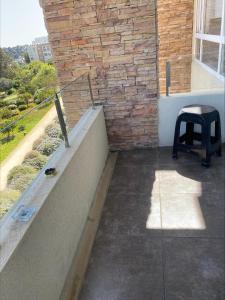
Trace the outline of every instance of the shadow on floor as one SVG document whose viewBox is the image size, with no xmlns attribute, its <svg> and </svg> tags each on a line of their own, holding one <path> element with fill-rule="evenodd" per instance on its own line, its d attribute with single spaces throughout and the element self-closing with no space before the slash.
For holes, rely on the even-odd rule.
<svg viewBox="0 0 225 300">
<path fill-rule="evenodd" d="M 171 160 L 171 148 L 161 148 L 156 150 L 140 150 L 120 152 L 108 193 L 81 294 L 80 300 L 175 300 L 224 300 L 224 247 L 225 243 L 224 206 L 224 192 L 225 174 L 224 153 L 222 158 L 213 158 L 212 167 L 208 169 L 202 167 L 197 156 L 192 156 L 182 153 L 177 161 Z"/>
</svg>

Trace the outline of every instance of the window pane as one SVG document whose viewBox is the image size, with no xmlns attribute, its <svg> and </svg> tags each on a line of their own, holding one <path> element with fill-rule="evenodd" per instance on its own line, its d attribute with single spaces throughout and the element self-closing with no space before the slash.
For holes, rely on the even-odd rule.
<svg viewBox="0 0 225 300">
<path fill-rule="evenodd" d="M 222 12 L 223 6 L 222 4 L 223 0 L 206 0 L 205 15 L 205 21 L 204 32 L 205 34 L 220 35 L 221 27 Z"/>
<path fill-rule="evenodd" d="M 220 73 L 221 75 L 225 76 L 225 46 L 223 43 L 222 48 L 221 58 Z"/>
<path fill-rule="evenodd" d="M 200 42 L 202 42 L 198 39 L 196 39 L 195 52 L 195 56 L 199 61 L 200 59 Z"/>
<path fill-rule="evenodd" d="M 202 43 L 203 43 L 202 50 L 202 62 L 209 66 L 210 67 L 214 70 L 217 71 L 218 65 L 219 46 L 219 44 L 203 40 Z"/>
</svg>

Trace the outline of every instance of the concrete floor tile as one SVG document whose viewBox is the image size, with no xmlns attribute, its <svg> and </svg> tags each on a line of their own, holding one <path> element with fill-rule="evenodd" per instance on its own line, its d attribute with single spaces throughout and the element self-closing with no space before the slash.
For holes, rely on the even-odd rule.
<svg viewBox="0 0 225 300">
<path fill-rule="evenodd" d="M 200 230 L 205 230 L 206 226 L 202 210 L 199 201 L 198 195 L 194 194 L 170 194 L 166 195 L 161 195 L 161 200 L 162 222 L 162 229 L 165 230 L 171 229 L 176 230 L 189 230 L 193 229 Z"/>
<path fill-rule="evenodd" d="M 157 180 L 157 174 L 153 168 L 149 166 L 144 166 L 134 165 L 128 166 L 120 165 L 116 165 L 112 180 L 109 188 L 109 192 L 120 192 L 120 191 L 128 193 L 137 193 L 141 194 L 141 193 L 150 195 L 155 192 L 158 193 L 159 189 L 159 183 Z"/>
<path fill-rule="evenodd" d="M 98 240 L 94 246 L 86 277 L 81 294 L 80 300 L 136 300 L 138 299 L 143 300 L 147 299 L 162 300 L 163 298 L 162 254 L 162 245 L 160 240 L 152 240 L 150 243 L 143 238 L 129 238 L 127 239 L 120 239 L 116 240 L 106 239 Z"/>
<path fill-rule="evenodd" d="M 201 194 L 202 192 L 202 187 L 201 182 L 198 181 L 189 177 L 184 176 L 184 175 L 179 173 L 176 169 L 172 170 L 160 170 L 160 194 L 171 194 L 182 193 L 182 194 L 186 193 L 190 193 Z"/>
<path fill-rule="evenodd" d="M 139 150 L 123 151 L 119 152 L 117 163 L 119 165 L 140 165 L 138 166 L 149 165 L 154 166 L 157 164 L 158 160 L 158 152 L 156 148 L 153 149 Z"/>
<path fill-rule="evenodd" d="M 155 194 L 151 196 L 147 196 L 142 194 L 128 194 L 123 193 L 115 194 L 109 193 L 104 207 L 101 222 L 98 230 L 107 235 L 115 236 L 115 238 L 120 235 L 126 236 L 155 235 L 159 236 L 161 233 L 161 225 L 160 204 L 159 195 Z"/>
<path fill-rule="evenodd" d="M 187 238 L 181 238 L 177 239 L 172 239 L 164 241 L 165 265 L 165 282 L 166 300 L 224 300 L 225 294 L 224 275 L 224 240 L 197 239 Z"/>
<path fill-rule="evenodd" d="M 194 194 L 170 194 L 161 196 L 162 225 L 163 233 L 164 236 L 175 236 L 180 237 L 184 236 L 195 237 L 224 237 L 225 235 L 224 209 L 225 195 L 217 193 L 215 194 L 202 194 L 201 196 Z"/>
</svg>

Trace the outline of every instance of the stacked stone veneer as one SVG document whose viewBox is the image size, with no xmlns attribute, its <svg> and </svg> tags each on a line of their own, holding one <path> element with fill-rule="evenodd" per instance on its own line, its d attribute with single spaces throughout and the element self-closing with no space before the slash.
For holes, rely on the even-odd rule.
<svg viewBox="0 0 225 300">
<path fill-rule="evenodd" d="M 166 60 L 171 61 L 171 93 L 187 92 L 190 91 L 191 85 L 191 72 L 192 50 L 193 19 L 193 0 L 157 0 L 158 30 L 159 46 L 158 50 L 159 70 L 159 77 L 160 93 L 165 94 L 166 89 L 165 70 Z"/>
<path fill-rule="evenodd" d="M 47 28 L 60 83 L 64 85 L 75 78 L 76 73 L 86 69 L 91 71 L 91 79 L 95 101 L 103 103 L 110 145 L 112 149 L 131 149 L 137 147 L 157 146 L 158 137 L 157 98 L 158 90 L 157 78 L 156 27 L 156 13 L 155 0 L 71 0 L 42 0 L 41 4 L 43 8 Z M 90 103 L 87 87 L 87 82 L 84 76 L 81 86 L 64 92 L 63 99 L 67 117 L 71 126 L 76 122 L 83 111 Z"/>
</svg>

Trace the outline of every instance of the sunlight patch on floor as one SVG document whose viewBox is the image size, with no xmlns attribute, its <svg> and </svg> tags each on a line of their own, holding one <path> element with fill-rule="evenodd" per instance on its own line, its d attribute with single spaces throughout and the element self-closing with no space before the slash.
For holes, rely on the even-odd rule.
<svg viewBox="0 0 225 300">
<path fill-rule="evenodd" d="M 201 182 L 192 179 L 181 175 L 175 170 L 162 170 L 156 171 L 156 180 L 153 186 L 152 195 L 150 199 L 150 211 L 146 223 L 146 229 L 180 230 L 202 230 L 206 229 L 206 226 L 200 202 L 202 191 Z M 156 193 L 157 189 L 158 188 L 159 193 Z"/>
</svg>

